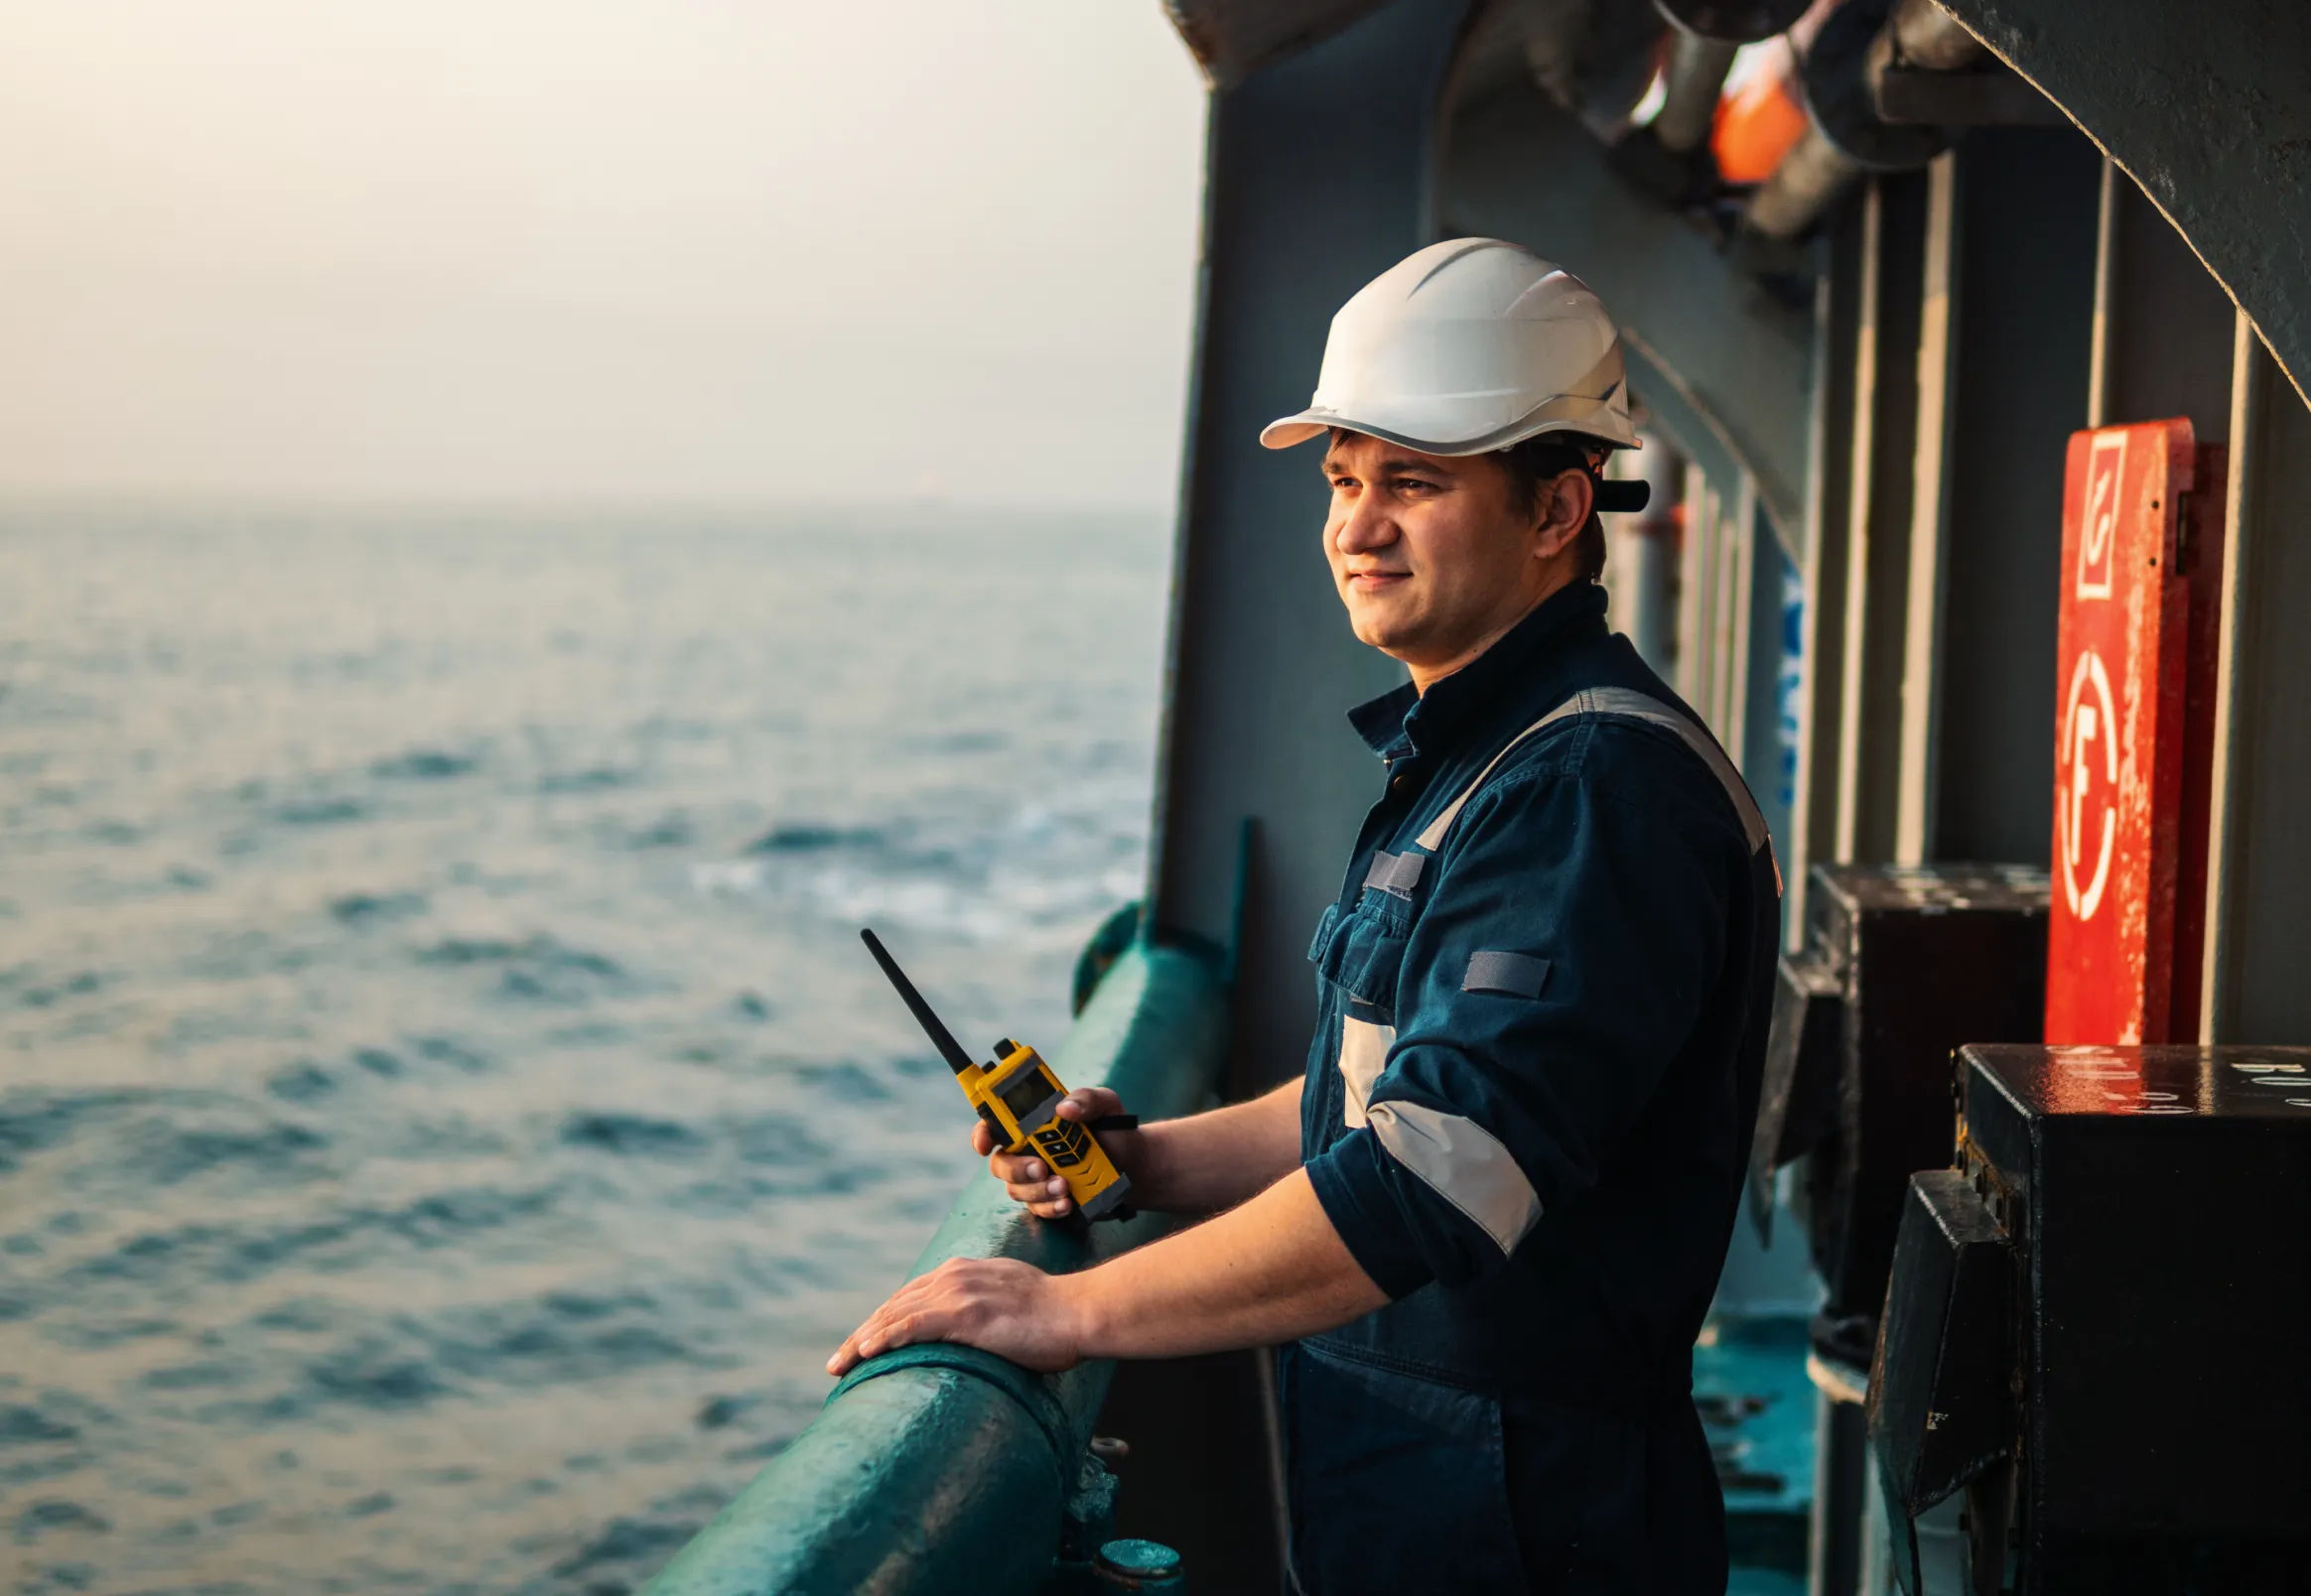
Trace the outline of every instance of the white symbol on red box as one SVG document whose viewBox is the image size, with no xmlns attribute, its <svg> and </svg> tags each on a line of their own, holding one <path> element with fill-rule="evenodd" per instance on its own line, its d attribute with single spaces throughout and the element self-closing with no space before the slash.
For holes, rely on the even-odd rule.
<svg viewBox="0 0 2311 1596">
<path fill-rule="evenodd" d="M 2080 651 L 2068 690 L 2057 758 L 2063 781 L 2057 800 L 2057 848 L 2067 907 L 2078 920 L 2092 920 L 2105 898 L 2114 854 L 2118 768 L 2117 729 L 2113 698 L 2106 667 L 2092 648 Z M 2092 868 L 2082 886 L 2081 875 L 2090 837 L 2098 837 Z"/>
</svg>

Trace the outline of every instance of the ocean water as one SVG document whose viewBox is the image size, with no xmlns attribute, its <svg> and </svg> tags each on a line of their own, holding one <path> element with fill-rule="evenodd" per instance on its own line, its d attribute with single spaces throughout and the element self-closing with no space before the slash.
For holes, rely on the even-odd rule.
<svg viewBox="0 0 2311 1596">
<path fill-rule="evenodd" d="M 972 1166 L 962 1100 L 855 940 L 875 924 L 970 1046 L 1010 1032 L 1046 1045 L 1063 1033 L 1073 952 L 1112 907 L 1138 894 L 1145 848 L 1167 546 L 1156 519 L 899 512 L 763 518 L 15 510 L 0 512 L 0 1589 L 24 1592 L 620 1592 L 655 1570 L 818 1406 L 830 1347 L 899 1277 Z"/>
</svg>

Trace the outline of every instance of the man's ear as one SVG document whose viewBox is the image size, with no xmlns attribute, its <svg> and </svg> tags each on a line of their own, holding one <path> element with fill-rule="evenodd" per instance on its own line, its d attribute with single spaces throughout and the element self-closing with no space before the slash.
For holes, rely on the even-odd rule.
<svg viewBox="0 0 2311 1596">
<path fill-rule="evenodd" d="M 1570 548 L 1589 518 L 1594 506 L 1594 484 L 1585 471 L 1568 468 L 1542 484 L 1537 507 L 1540 513 L 1536 554 L 1542 559 L 1553 559 Z"/>
</svg>

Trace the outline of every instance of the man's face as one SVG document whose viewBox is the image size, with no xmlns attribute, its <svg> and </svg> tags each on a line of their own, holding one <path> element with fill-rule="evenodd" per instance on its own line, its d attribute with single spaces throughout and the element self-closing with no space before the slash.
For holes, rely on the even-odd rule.
<svg viewBox="0 0 2311 1596">
<path fill-rule="evenodd" d="M 1411 666 L 1417 685 L 1460 667 L 1571 577 L 1569 545 L 1589 512 L 1587 484 L 1576 471 L 1545 483 L 1531 514 L 1512 501 L 1508 472 L 1490 457 L 1435 457 L 1357 433 L 1337 434 L 1323 461 L 1332 495 L 1324 535 L 1327 560 L 1356 637 Z"/>
</svg>

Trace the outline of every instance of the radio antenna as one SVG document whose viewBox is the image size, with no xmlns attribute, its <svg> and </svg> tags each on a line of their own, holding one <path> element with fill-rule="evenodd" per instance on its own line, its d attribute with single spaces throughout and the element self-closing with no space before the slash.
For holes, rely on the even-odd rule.
<svg viewBox="0 0 2311 1596">
<path fill-rule="evenodd" d="M 861 938 L 905 1004 L 953 1071 L 960 1076 L 977 1069 L 978 1065 L 956 1040 L 871 929 L 861 928 Z"/>
</svg>

